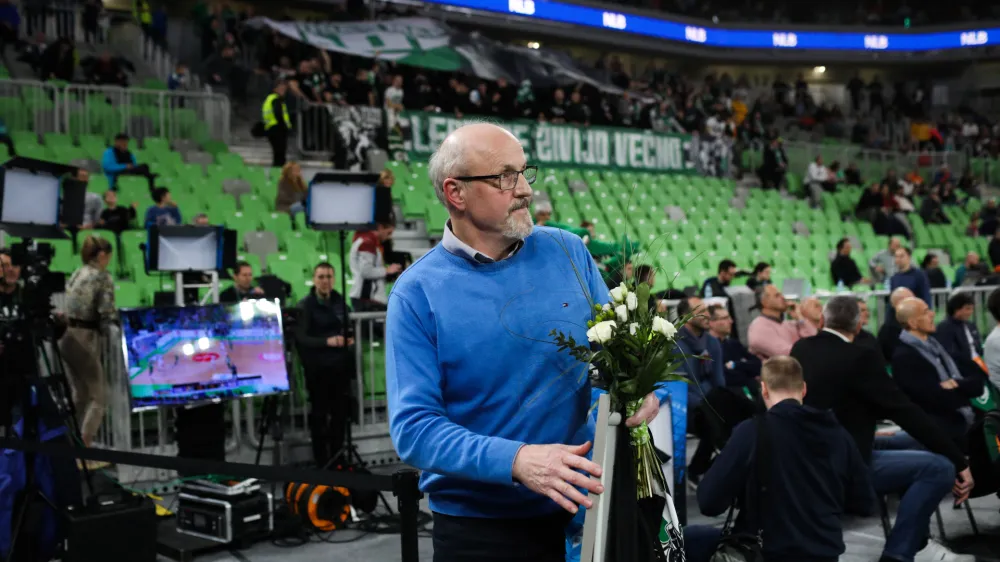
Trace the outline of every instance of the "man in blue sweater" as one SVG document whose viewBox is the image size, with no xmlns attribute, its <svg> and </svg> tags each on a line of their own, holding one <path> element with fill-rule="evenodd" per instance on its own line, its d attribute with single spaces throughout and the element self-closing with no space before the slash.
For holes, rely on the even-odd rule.
<svg viewBox="0 0 1000 562">
<path fill-rule="evenodd" d="M 901 247 L 896 250 L 895 261 L 897 272 L 890 279 L 890 291 L 901 287 L 909 289 L 916 297 L 925 301 L 929 306 L 933 306 L 930 289 L 930 283 L 925 272 L 913 266 L 912 261 L 912 253 L 910 249 L 905 247 Z"/>
<path fill-rule="evenodd" d="M 471 124 L 457 129 L 447 136 L 429 162 L 428 172 L 438 197 L 450 212 L 441 243 L 406 270 L 395 284 L 388 303 L 386 369 L 391 437 L 401 460 L 423 471 L 420 483 L 434 514 L 433 538 L 436 562 L 508 561 L 561 562 L 565 559 L 564 528 L 578 508 L 592 506 L 585 492 L 601 493 L 600 467 L 586 458 L 590 446 L 587 414 L 592 400 L 587 367 L 554 347 L 550 331 L 557 328 L 583 343 L 594 303 L 604 304 L 609 298 L 599 270 L 579 237 L 554 228 L 533 226 L 529 210 L 536 167 L 528 166 L 521 144 L 508 131 L 490 124 Z M 631 426 L 653 419 L 660 405 L 650 394 L 637 414 L 625 422 Z"/>
</svg>

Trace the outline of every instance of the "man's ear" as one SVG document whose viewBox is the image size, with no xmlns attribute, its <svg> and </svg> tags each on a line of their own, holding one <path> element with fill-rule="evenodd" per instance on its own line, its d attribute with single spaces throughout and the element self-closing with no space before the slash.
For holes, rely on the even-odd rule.
<svg viewBox="0 0 1000 562">
<path fill-rule="evenodd" d="M 450 178 L 447 178 L 442 187 L 445 199 L 450 207 L 460 210 L 465 210 L 466 206 L 466 193 L 463 183 Z"/>
</svg>

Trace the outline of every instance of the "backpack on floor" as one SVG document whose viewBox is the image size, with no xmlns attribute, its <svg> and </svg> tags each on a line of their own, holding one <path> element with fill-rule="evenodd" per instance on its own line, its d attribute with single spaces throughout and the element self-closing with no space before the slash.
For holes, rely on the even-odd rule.
<svg viewBox="0 0 1000 562">
<path fill-rule="evenodd" d="M 13 538 L 13 529 L 24 498 L 23 493 L 27 484 L 25 454 L 21 450 L 5 449 L 0 451 L 0 559 L 7 560 Z M 18 538 L 13 560 L 49 560 L 55 555 L 57 544 L 58 514 L 41 498 L 32 498 L 21 527 L 23 536 Z M 53 467 L 50 457 L 36 454 L 34 471 L 36 484 L 45 497 L 55 501 L 56 487 Z M 66 435 L 66 428 L 61 426 L 49 430 L 39 423 L 39 440 L 45 443 Z M 18 421 L 13 430 L 18 436 L 22 436 L 22 422 Z"/>
</svg>

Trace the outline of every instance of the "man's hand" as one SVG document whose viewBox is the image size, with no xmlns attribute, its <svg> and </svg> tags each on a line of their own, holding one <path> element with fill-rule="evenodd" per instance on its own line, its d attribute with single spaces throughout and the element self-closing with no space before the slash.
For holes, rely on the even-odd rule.
<svg viewBox="0 0 1000 562">
<path fill-rule="evenodd" d="M 352 337 L 348 337 L 346 341 L 347 345 L 349 346 L 354 345 L 355 341 L 356 340 Z"/>
<path fill-rule="evenodd" d="M 958 474 L 952 491 L 955 498 L 955 505 L 960 505 L 967 500 L 975 484 L 969 468 L 967 468 Z"/>
<path fill-rule="evenodd" d="M 389 275 L 397 274 L 402 270 L 402 266 L 397 263 L 387 265 L 386 269 L 386 273 Z"/>
<path fill-rule="evenodd" d="M 638 411 L 626 420 L 626 427 L 636 427 L 640 425 L 644 422 L 651 422 L 658 414 L 660 405 L 657 397 L 653 393 L 649 393 L 644 399 Z"/>
<path fill-rule="evenodd" d="M 946 390 L 952 390 L 958 388 L 957 382 L 953 379 L 948 379 L 948 380 L 940 382 L 941 387 Z"/>
<path fill-rule="evenodd" d="M 589 509 L 593 502 L 576 488 L 583 488 L 592 493 L 603 493 L 604 486 L 576 470 L 580 470 L 599 478 L 603 471 L 597 464 L 584 458 L 592 444 L 588 442 L 578 446 L 558 445 L 525 445 L 518 452 L 515 458 L 512 470 L 513 479 L 536 493 L 549 497 L 564 509 L 572 513 L 577 513 L 579 504 Z"/>
<path fill-rule="evenodd" d="M 330 347 L 343 347 L 345 342 L 344 336 L 332 336 L 327 339 L 327 345 Z"/>
</svg>

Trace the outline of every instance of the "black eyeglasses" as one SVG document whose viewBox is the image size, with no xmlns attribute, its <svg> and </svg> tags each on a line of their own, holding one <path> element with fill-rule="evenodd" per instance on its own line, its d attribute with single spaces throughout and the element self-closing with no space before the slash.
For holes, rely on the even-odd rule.
<svg viewBox="0 0 1000 562">
<path fill-rule="evenodd" d="M 533 184 L 537 176 L 538 166 L 527 166 L 522 170 L 518 171 L 514 170 L 504 172 L 499 174 L 472 176 L 464 176 L 454 177 L 453 179 L 461 181 L 485 181 L 490 180 L 500 182 L 494 187 L 498 187 L 501 191 L 509 191 L 516 188 L 519 176 L 522 174 L 529 185 Z"/>
</svg>

